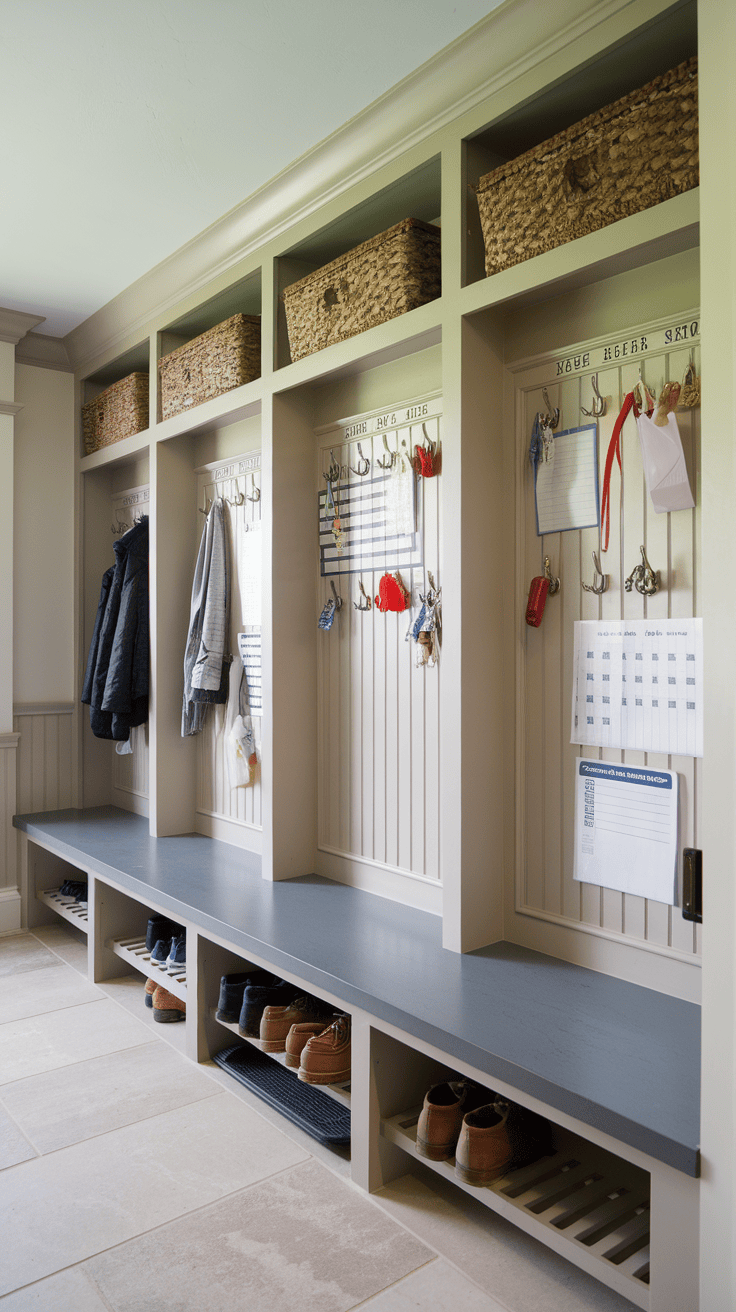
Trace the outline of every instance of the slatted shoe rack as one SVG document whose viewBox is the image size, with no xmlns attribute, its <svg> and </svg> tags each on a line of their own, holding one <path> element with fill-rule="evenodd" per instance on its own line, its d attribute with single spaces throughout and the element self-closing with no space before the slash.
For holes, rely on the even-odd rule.
<svg viewBox="0 0 736 1312">
<path fill-rule="evenodd" d="M 454 56 L 471 81 L 448 110 L 441 63 L 419 71 L 417 84 L 330 139 L 296 166 L 286 196 L 275 182 L 268 229 L 254 202 L 214 229 L 198 276 L 179 254 L 70 335 L 79 406 L 135 370 L 150 375 L 148 428 L 89 455 L 78 453 L 78 669 L 84 669 L 103 573 L 111 562 L 111 506 L 136 493 L 150 505 L 151 715 L 126 758 L 89 732 L 86 710 L 79 717 L 76 809 L 16 817 L 23 848 L 23 914 L 29 926 L 62 917 L 87 933 L 92 980 L 154 972 L 145 952 L 146 918 L 158 911 L 187 927 L 187 971 L 161 978 L 187 1004 L 186 1053 L 200 1063 L 245 1038 L 215 1018 L 220 976 L 262 966 L 352 1016 L 351 1085 L 322 1087 L 320 1097 L 351 1109 L 351 1178 L 370 1191 L 413 1169 L 451 1182 L 530 1235 L 649 1312 L 698 1312 L 700 927 L 683 919 L 680 907 L 575 881 L 572 850 L 573 774 L 580 749 L 568 743 L 574 620 L 685 617 L 702 614 L 700 410 L 682 418 L 697 509 L 656 517 L 648 507 L 635 437 L 625 430 L 624 481 L 605 569 L 611 585 L 601 598 L 582 591 L 599 538 L 593 529 L 537 537 L 528 453 L 531 422 L 546 392 L 565 429 L 580 426 L 595 374 L 608 408 L 597 429 L 600 464 L 623 396 L 641 374 L 653 389 L 700 359 L 699 188 L 683 193 L 486 278 L 475 187 L 480 177 L 697 53 L 698 0 L 564 1 L 562 9 L 510 0 L 463 39 Z M 227 496 L 234 565 L 232 632 L 261 628 L 263 708 L 253 786 L 233 788 L 226 760 L 227 716 L 215 705 L 202 735 L 181 739 L 182 661 L 206 497 Z M 418 308 L 292 362 L 280 291 L 409 216 L 441 227 L 442 295 Z M 424 427 L 441 446 L 440 473 L 417 482 L 415 539 L 399 568 L 415 609 L 430 571 L 443 592 L 440 664 L 418 667 L 406 616 L 376 607 L 383 562 L 320 551 L 319 516 L 331 464 L 339 466 L 345 532 L 388 447 L 422 443 Z M 556 1130 L 556 1155 L 479 1190 L 458 1182 L 451 1163 L 421 1163 L 413 1147 L 418 1110 L 432 1082 L 462 1074 L 549 1118 Z M 159 358 L 235 315 L 260 315 L 262 376 L 163 420 L 157 383 Z M 704 846 L 702 761 L 637 754 L 622 759 L 680 773 L 681 844 Z M 524 625 L 525 596 L 547 553 L 562 583 L 538 630 Z M 665 586 L 648 601 L 623 589 L 642 542 Z M 260 626 L 251 619 L 245 546 L 263 551 Z M 87 921 L 53 891 L 79 870 L 89 878 Z M 344 603 L 330 631 L 317 628 L 333 582 Z M 425 105 L 409 136 L 385 150 L 378 121 L 408 132 L 417 105 Z"/>
</svg>

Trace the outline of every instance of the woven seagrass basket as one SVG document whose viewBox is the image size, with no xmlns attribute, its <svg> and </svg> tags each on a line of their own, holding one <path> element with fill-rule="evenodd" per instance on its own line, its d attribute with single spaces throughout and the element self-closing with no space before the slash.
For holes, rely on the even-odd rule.
<svg viewBox="0 0 736 1312">
<path fill-rule="evenodd" d="M 159 362 L 161 417 L 165 419 L 253 380 L 261 375 L 260 316 L 237 314 L 163 357 Z"/>
<path fill-rule="evenodd" d="M 486 275 L 490 275 L 698 186 L 697 60 L 693 58 L 481 178 L 476 190 L 486 251 Z"/>
<path fill-rule="evenodd" d="M 85 451 L 88 455 L 99 449 L 147 429 L 149 424 L 149 376 L 143 373 L 132 373 L 114 384 L 82 407 L 82 431 Z"/>
<path fill-rule="evenodd" d="M 285 308 L 292 362 L 407 312 L 438 297 L 441 291 L 440 229 L 411 217 L 387 230 L 284 289 L 281 295 Z"/>
</svg>

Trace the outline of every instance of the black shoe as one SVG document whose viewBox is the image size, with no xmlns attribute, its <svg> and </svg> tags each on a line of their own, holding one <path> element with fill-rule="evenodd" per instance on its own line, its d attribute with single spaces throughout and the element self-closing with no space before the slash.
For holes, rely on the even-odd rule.
<svg viewBox="0 0 736 1312">
<path fill-rule="evenodd" d="M 170 941 L 173 936 L 180 931 L 180 927 L 176 925 L 166 916 L 156 913 L 149 918 L 146 935 L 146 951 L 151 952 L 158 941 L 167 939 Z"/>
<path fill-rule="evenodd" d="M 250 985 L 259 986 L 275 985 L 279 978 L 267 971 L 254 968 L 246 973 L 226 975 L 221 977 L 219 998 L 216 1016 L 218 1020 L 230 1023 L 237 1023 L 242 1009 L 245 988 Z"/>
<path fill-rule="evenodd" d="M 172 938 L 168 937 L 157 941 L 150 955 L 150 962 L 165 969 L 172 942 Z"/>
<path fill-rule="evenodd" d="M 287 1005 L 298 997 L 302 991 L 298 987 L 279 979 L 272 986 L 246 985 L 239 1021 L 239 1032 L 246 1037 L 259 1038 L 261 1017 L 266 1006 L 273 1005 Z"/>
</svg>

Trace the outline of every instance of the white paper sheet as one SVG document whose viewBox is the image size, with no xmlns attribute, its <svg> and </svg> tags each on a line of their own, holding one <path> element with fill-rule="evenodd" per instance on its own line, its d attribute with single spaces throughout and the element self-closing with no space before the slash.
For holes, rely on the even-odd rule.
<svg viewBox="0 0 736 1312">
<path fill-rule="evenodd" d="M 262 552 L 262 534 L 260 521 L 248 524 L 248 531 L 240 535 L 238 567 L 238 584 L 241 608 L 240 622 L 244 625 L 261 626 L 261 597 L 262 591 L 261 574 Z"/>
<path fill-rule="evenodd" d="M 261 716 L 263 707 L 262 696 L 262 640 L 261 630 L 238 633 L 238 648 L 240 657 L 245 670 L 251 714 Z"/>
<path fill-rule="evenodd" d="M 538 536 L 554 532 L 597 526 L 599 519 L 597 441 L 597 430 L 595 424 L 562 431 L 554 435 L 552 461 L 542 461 L 536 466 L 535 487 Z"/>
<path fill-rule="evenodd" d="M 599 621 L 575 621 L 571 743 L 699 757 L 703 755 L 703 662 L 702 619 L 607 622 Z"/>
<path fill-rule="evenodd" d="M 580 759 L 577 763 L 575 806 L 575 844 L 574 879 L 674 905 L 676 900 L 678 775 L 668 772 Z"/>
</svg>

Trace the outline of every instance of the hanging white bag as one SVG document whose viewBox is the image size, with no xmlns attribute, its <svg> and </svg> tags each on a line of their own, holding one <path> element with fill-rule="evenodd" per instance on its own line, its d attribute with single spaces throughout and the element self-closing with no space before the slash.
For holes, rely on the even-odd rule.
<svg viewBox="0 0 736 1312">
<path fill-rule="evenodd" d="M 693 508 L 695 504 L 690 486 L 682 443 L 674 411 L 668 407 L 676 405 L 680 385 L 672 384 L 663 389 L 655 419 L 643 412 L 636 419 L 646 483 L 655 513 L 662 513 Z"/>
</svg>

